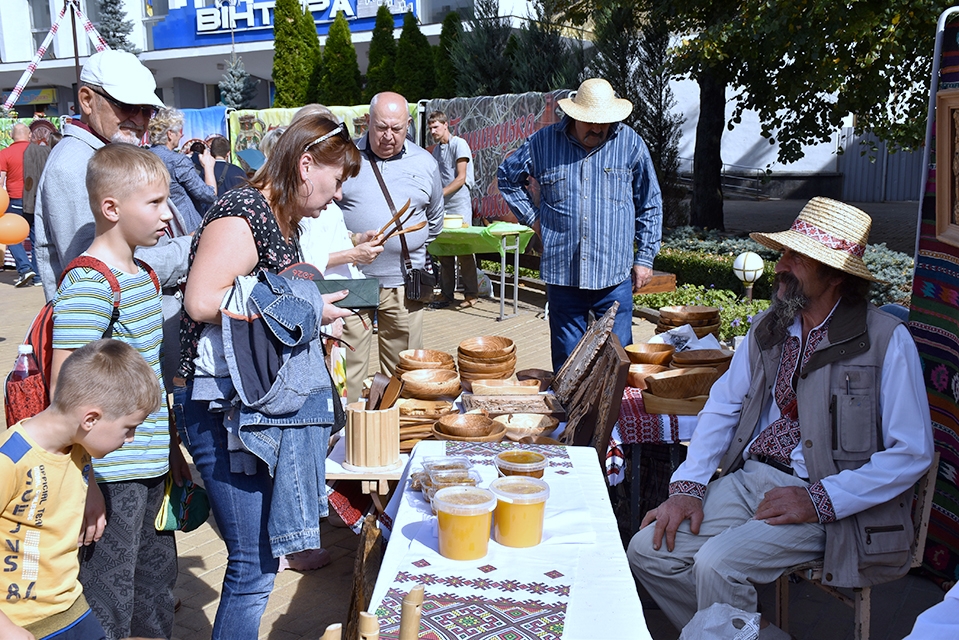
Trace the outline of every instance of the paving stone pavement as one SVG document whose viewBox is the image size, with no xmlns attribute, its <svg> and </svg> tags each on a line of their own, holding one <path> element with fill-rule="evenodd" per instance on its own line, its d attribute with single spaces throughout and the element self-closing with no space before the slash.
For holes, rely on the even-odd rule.
<svg viewBox="0 0 959 640">
<path fill-rule="evenodd" d="M 279 574 L 259 631 L 259 637 L 274 640 L 317 639 L 328 624 L 345 621 L 358 538 L 348 529 L 338 528 L 325 521 L 321 525 L 322 542 L 334 558 L 332 564 L 320 570 L 302 573 L 287 571 Z M 425 346 L 453 353 L 461 340 L 476 335 L 505 335 L 517 341 L 518 368 L 549 368 L 549 343 L 542 296 L 524 292 L 518 317 L 497 322 L 499 304 L 492 300 L 483 300 L 474 308 L 430 310 L 425 315 Z M 183 603 L 176 617 L 175 640 L 207 640 L 210 636 L 227 559 L 225 547 L 212 519 L 190 534 L 178 533 L 179 578 L 176 593 Z M 942 599 L 942 591 L 927 579 L 910 576 L 873 590 L 873 639 L 898 640 L 907 634 L 917 614 Z M 848 640 L 852 638 L 852 612 L 807 584 L 794 585 L 791 594 L 793 627 L 790 632 L 801 640 Z M 14 289 L 15 271 L 0 271 L 0 309 L 4 310 L 0 333 L 0 362 L 12 366 L 20 339 L 43 302 L 42 288 Z M 787 228 L 803 203 L 794 201 L 778 201 L 786 204 L 750 203 L 744 206 L 727 203 L 727 227 L 731 230 L 779 230 Z M 915 242 L 914 221 L 916 203 L 894 204 L 881 210 L 863 207 L 876 217 L 874 229 L 880 229 L 880 220 L 890 220 L 889 226 L 903 230 L 902 247 Z M 647 607 L 646 620 L 654 640 L 673 640 L 679 636 L 658 609 Z M 634 320 L 634 339 L 645 342 L 653 333 L 653 325 L 638 318 Z M 760 589 L 761 601 L 766 611 L 773 611 L 772 589 L 767 586 Z M 615 637 L 615 624 L 611 622 L 608 629 L 597 629 L 596 640 Z M 370 361 L 375 363 L 375 348 Z"/>
</svg>

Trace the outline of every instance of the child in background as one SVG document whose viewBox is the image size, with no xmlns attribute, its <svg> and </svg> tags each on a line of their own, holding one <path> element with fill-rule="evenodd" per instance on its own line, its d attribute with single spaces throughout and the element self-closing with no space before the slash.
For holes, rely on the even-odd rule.
<svg viewBox="0 0 959 640">
<path fill-rule="evenodd" d="M 102 457 L 133 439 L 136 427 L 159 407 L 159 384 L 152 369 L 132 347 L 115 340 L 96 340 L 76 351 L 63 364 L 50 408 L 0 433 L 0 525 L 6 550 L 0 580 L 0 638 L 7 640 L 33 639 L 94 640 L 106 637 L 100 624 L 91 614 L 78 579 L 77 535 L 81 527 L 88 482 L 93 480 L 90 456 Z"/>
<path fill-rule="evenodd" d="M 175 436 L 171 436 L 165 394 L 159 387 L 160 406 L 137 427 L 133 441 L 106 456 L 94 456 L 93 467 L 96 483 L 90 483 L 85 513 L 79 578 L 90 606 L 110 640 L 133 636 L 170 638 L 173 628 L 174 592 L 177 570 L 174 532 L 157 532 L 154 522 L 163 498 L 165 476 L 170 469 L 177 485 L 190 475 Z M 65 274 L 54 299 L 53 361 L 51 387 L 56 388 L 59 364 L 74 350 L 107 335 L 134 346 L 154 371 L 162 388 L 161 357 L 162 333 L 161 297 L 152 272 L 133 258 L 136 246 L 154 246 L 166 231 L 172 215 L 168 202 L 170 177 L 162 161 L 155 154 L 128 144 L 114 143 L 99 149 L 89 161 L 86 185 L 96 225 L 96 237 L 85 254 L 103 262 L 116 278 L 120 289 L 119 316 L 113 323 L 113 292 L 103 273 L 79 266 Z"/>
</svg>

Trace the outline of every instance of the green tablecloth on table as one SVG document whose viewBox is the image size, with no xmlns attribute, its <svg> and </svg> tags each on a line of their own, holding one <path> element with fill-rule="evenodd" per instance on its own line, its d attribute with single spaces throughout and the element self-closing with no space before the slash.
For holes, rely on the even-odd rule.
<svg viewBox="0 0 959 640">
<path fill-rule="evenodd" d="M 506 234 L 519 234 L 520 246 L 519 252 L 523 252 L 534 233 L 532 229 L 520 224 L 499 221 L 485 227 L 476 226 L 457 229 L 444 229 L 441 233 L 429 246 L 429 253 L 434 256 L 448 256 L 465 255 L 481 253 L 503 253 L 500 237 Z"/>
</svg>

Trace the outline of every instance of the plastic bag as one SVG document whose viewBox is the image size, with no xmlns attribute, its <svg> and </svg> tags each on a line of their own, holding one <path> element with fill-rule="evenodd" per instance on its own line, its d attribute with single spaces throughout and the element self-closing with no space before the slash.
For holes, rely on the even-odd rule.
<svg viewBox="0 0 959 640">
<path fill-rule="evenodd" d="M 760 613 L 749 613 L 724 603 L 715 603 L 706 609 L 698 611 L 681 632 L 680 640 L 757 640 L 759 636 L 760 622 Z"/>
<path fill-rule="evenodd" d="M 493 295 L 492 284 L 489 277 L 481 270 L 477 269 L 477 280 L 478 288 L 477 292 L 479 297 L 490 297 Z"/>
</svg>

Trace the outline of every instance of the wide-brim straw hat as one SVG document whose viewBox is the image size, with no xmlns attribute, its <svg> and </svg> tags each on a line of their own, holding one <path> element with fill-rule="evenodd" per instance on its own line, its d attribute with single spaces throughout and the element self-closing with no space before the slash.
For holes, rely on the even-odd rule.
<svg viewBox="0 0 959 640">
<path fill-rule="evenodd" d="M 835 200 L 823 197 L 816 197 L 809 201 L 801 211 L 789 230 L 781 232 L 767 233 L 754 232 L 749 235 L 752 239 L 769 248 L 780 251 L 787 248 L 836 269 L 872 282 L 880 282 L 871 273 L 863 261 L 871 226 L 871 217 L 860 209 Z"/>
<path fill-rule="evenodd" d="M 617 98 L 613 89 L 609 82 L 599 77 L 585 80 L 571 98 L 560 99 L 558 103 L 566 115 L 575 120 L 588 123 L 603 124 L 619 122 L 629 116 L 633 108 L 632 103 L 625 99 Z"/>
</svg>

